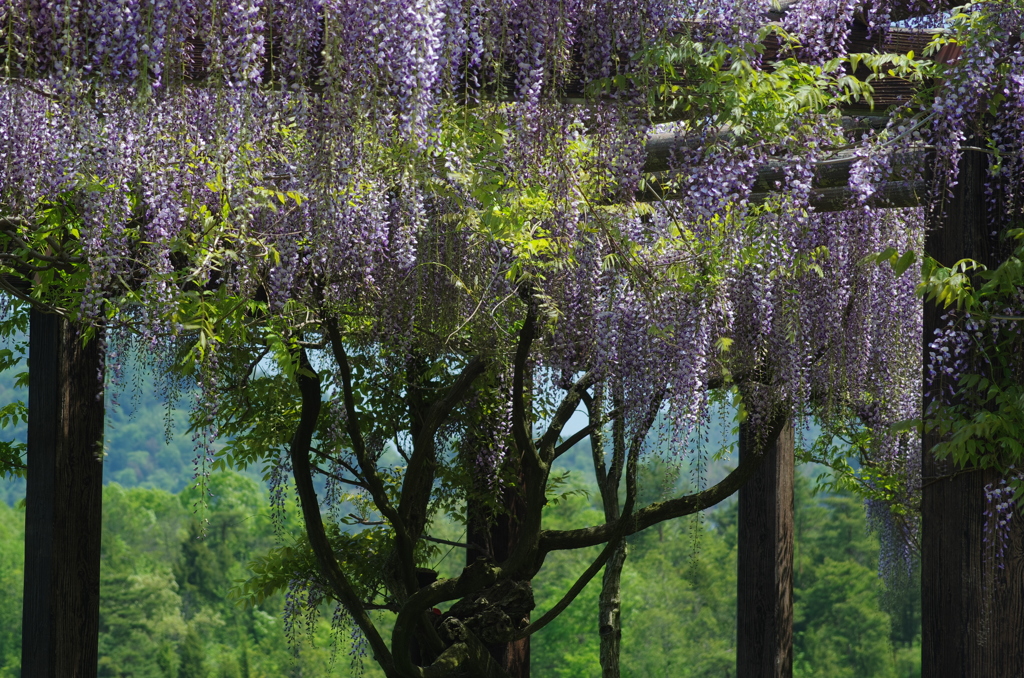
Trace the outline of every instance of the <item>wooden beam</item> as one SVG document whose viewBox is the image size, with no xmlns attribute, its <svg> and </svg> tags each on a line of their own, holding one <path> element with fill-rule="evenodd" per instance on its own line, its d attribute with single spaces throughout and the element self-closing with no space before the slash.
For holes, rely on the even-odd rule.
<svg viewBox="0 0 1024 678">
<path fill-rule="evenodd" d="M 671 180 L 669 169 L 674 154 L 700 148 L 701 139 L 669 133 L 652 134 L 645 145 L 644 184 L 637 196 L 638 202 L 656 202 L 664 200 L 678 200 L 685 195 L 686 189 Z M 832 212 L 848 210 L 857 205 L 857 194 L 849 188 L 850 171 L 859 158 L 848 152 L 818 163 L 814 166 L 813 189 L 810 196 L 810 206 L 819 212 Z M 875 208 L 902 208 L 919 206 L 928 199 L 930 183 L 922 180 L 889 181 L 880 185 L 868 202 Z M 749 200 L 755 204 L 763 204 L 786 183 L 786 163 L 778 160 L 759 167 L 751 184 Z M 926 149 L 912 150 L 896 152 L 890 163 L 892 176 L 924 176 L 929 155 Z M 884 124 L 884 118 L 879 121 L 845 117 L 844 124 L 852 132 Z"/>
<path fill-rule="evenodd" d="M 901 181 L 883 183 L 867 203 L 874 208 L 893 209 L 916 207 L 925 204 L 931 187 L 927 181 Z M 857 193 L 846 187 L 837 187 L 811 190 L 809 206 L 819 213 L 847 211 L 856 208 Z M 751 203 L 762 204 L 772 196 L 767 193 L 756 193 L 751 195 Z"/>
<path fill-rule="evenodd" d="M 33 309 L 30 318 L 27 479 L 22 657 L 22 675 L 43 678 L 94 678 L 97 674 L 102 476 L 102 445 L 104 418 L 102 379 L 103 354 L 96 338 L 83 345 L 79 331 L 62 318 Z"/>
<path fill-rule="evenodd" d="M 898 0 L 885 3 L 889 10 L 889 18 L 892 23 L 914 18 L 927 16 L 943 12 L 962 3 L 954 2 L 947 0 L 934 0 L 926 3 L 919 0 Z M 789 13 L 800 4 L 801 0 L 782 0 L 765 15 L 771 20 L 780 21 Z M 869 2 L 861 2 L 856 4 L 854 14 L 859 28 L 866 28 L 863 18 L 867 10 L 875 3 Z"/>
<path fill-rule="evenodd" d="M 793 425 L 787 421 L 775 441 L 758 441 L 747 424 L 740 425 L 739 452 L 741 463 L 745 456 L 759 453 L 758 446 L 765 457 L 758 471 L 739 491 L 737 586 L 737 676 L 745 678 L 791 678 L 793 661 L 793 632 L 794 476 L 795 470 Z"/>
<path fill-rule="evenodd" d="M 896 181 L 881 183 L 867 203 L 874 208 L 903 208 L 916 207 L 925 204 L 930 193 L 930 183 L 924 179 L 916 181 Z M 857 208 L 858 194 L 844 185 L 824 188 L 813 189 L 810 193 L 808 205 L 817 212 L 834 212 L 845 211 Z M 665 189 L 658 185 L 657 179 L 650 179 L 636 197 L 639 202 L 678 201 L 685 193 L 677 188 Z M 759 175 L 754 187 L 761 186 L 763 190 L 749 194 L 748 201 L 752 204 L 762 204 L 781 191 L 770 183 L 765 187 L 766 177 L 774 177 L 777 171 L 767 167 Z"/>
<path fill-rule="evenodd" d="M 673 154 L 699 147 L 701 140 L 693 138 L 663 133 L 650 136 L 645 147 L 646 158 L 643 171 L 651 175 L 646 176 L 644 186 L 637 196 L 637 201 L 646 202 L 680 199 L 686 190 L 673 182 L 668 172 Z M 848 188 L 851 169 L 859 159 L 849 152 L 815 164 L 811 202 L 817 211 L 841 211 L 856 203 L 856 194 Z M 910 207 L 920 205 L 928 193 L 926 181 L 891 181 L 883 184 L 872 198 L 871 204 L 877 207 Z M 788 163 L 779 161 L 768 163 L 758 168 L 751 186 L 751 200 L 759 204 L 764 202 L 770 194 L 779 192 L 786 182 L 785 171 Z M 893 176 L 908 176 L 922 175 L 928 156 L 927 150 L 904 150 L 895 154 L 890 163 Z"/>
<path fill-rule="evenodd" d="M 671 159 L 675 154 L 702 149 L 708 142 L 707 138 L 695 135 L 682 135 L 671 132 L 660 132 L 649 135 L 645 144 L 645 162 L 642 172 L 651 173 L 666 171 L 671 169 Z M 840 120 L 846 138 L 857 138 L 864 133 L 878 130 L 885 127 L 889 120 L 887 116 L 845 116 Z M 731 143 L 734 138 L 725 129 L 721 134 Z M 852 159 L 851 155 L 847 153 L 845 158 Z"/>
</svg>

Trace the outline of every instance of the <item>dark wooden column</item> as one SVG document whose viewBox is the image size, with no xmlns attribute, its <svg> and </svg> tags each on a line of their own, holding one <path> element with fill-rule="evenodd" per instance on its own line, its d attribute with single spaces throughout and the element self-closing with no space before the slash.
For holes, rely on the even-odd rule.
<svg viewBox="0 0 1024 678">
<path fill-rule="evenodd" d="M 759 470 L 739 491 L 737 606 L 737 678 L 788 678 L 792 676 L 793 652 L 793 564 L 794 542 L 793 502 L 794 468 L 794 431 L 791 423 L 786 422 L 776 440 L 765 441 L 765 457 Z M 747 425 L 740 425 L 739 458 L 757 453 L 757 441 Z"/>
<path fill-rule="evenodd" d="M 1000 569 L 989 544 L 985 543 L 985 485 L 1000 480 L 994 472 L 956 467 L 950 460 L 938 460 L 928 452 L 938 441 L 932 434 L 923 439 L 922 543 L 922 675 L 926 678 L 952 677 L 977 678 L 1019 678 L 1024 675 L 1024 531 L 1020 514 L 1014 517 L 1010 547 Z M 947 267 L 962 258 L 972 258 L 991 266 L 998 263 L 985 206 L 985 175 L 988 160 L 983 153 L 967 152 L 961 160 L 959 182 L 942 215 L 927 236 L 925 251 Z M 925 306 L 924 359 L 927 371 L 930 344 L 943 311 L 931 304 Z"/>
<path fill-rule="evenodd" d="M 96 339 L 83 347 L 79 333 L 61 317 L 31 310 L 29 362 L 30 362 L 24 598 L 22 654 L 22 675 L 37 678 L 92 678 L 97 672 L 102 471 L 102 442 L 104 418 L 101 349 Z"/>
</svg>

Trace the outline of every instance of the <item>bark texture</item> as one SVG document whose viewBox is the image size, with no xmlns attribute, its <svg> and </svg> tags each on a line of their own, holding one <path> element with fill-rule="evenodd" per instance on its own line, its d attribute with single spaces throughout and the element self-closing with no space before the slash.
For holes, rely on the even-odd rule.
<svg viewBox="0 0 1024 678">
<path fill-rule="evenodd" d="M 471 564 L 484 554 L 498 564 L 504 563 L 514 549 L 519 537 L 518 519 L 524 511 L 522 496 L 513 490 L 507 490 L 502 494 L 507 512 L 490 518 L 481 503 L 470 501 L 467 507 L 468 518 L 467 531 L 467 566 Z M 504 669 L 510 678 L 530 678 L 530 645 L 528 637 L 505 643 L 485 643 L 486 648 Z M 529 623 L 529 610 L 520 610 L 521 618 L 512 621 L 518 629 Z"/>
<path fill-rule="evenodd" d="M 619 545 L 605 566 L 599 603 L 600 660 L 603 678 L 621 678 L 620 664 L 622 631 L 621 626 L 621 576 L 627 553 L 625 540 Z"/>
<path fill-rule="evenodd" d="M 1019 513 L 1012 522 L 1011 542 L 1002 564 L 998 562 L 986 538 L 984 486 L 1000 479 L 994 472 L 956 466 L 951 460 L 939 460 L 929 452 L 939 440 L 929 434 L 923 437 L 922 477 L 922 673 L 923 677 L 1007 678 L 1024 676 L 1024 528 Z M 959 181 L 943 212 L 927 235 L 925 251 L 945 266 L 969 257 L 990 266 L 997 264 L 999 257 L 988 224 L 985 201 L 985 176 L 988 161 L 984 153 L 966 152 L 961 160 Z M 929 361 L 929 343 L 944 311 L 929 303 L 925 308 L 923 345 L 925 366 Z"/>
<path fill-rule="evenodd" d="M 605 565 L 599 602 L 600 664 L 602 668 L 602 678 L 619 678 L 621 674 L 621 576 L 627 554 L 627 542 L 621 541 Z M 605 465 L 605 446 L 601 428 L 604 413 L 591 411 L 593 430 L 591 434 L 592 452 L 596 476 L 602 500 L 606 523 L 612 523 L 620 519 L 619 486 L 626 463 L 626 440 L 625 427 L 622 417 L 616 417 L 612 426 L 612 457 L 610 465 Z M 618 407 L 622 402 L 616 401 Z"/>
<path fill-rule="evenodd" d="M 794 430 L 788 421 L 779 429 L 777 424 L 768 428 L 779 431 L 777 438 L 764 440 L 762 465 L 739 491 L 737 635 L 737 676 L 744 678 L 791 678 L 793 662 L 793 572 L 794 530 L 793 526 Z M 739 448 L 740 460 L 759 451 L 759 441 L 746 424 L 740 426 Z"/>
<path fill-rule="evenodd" d="M 104 401 L 102 395 L 102 351 L 96 339 L 83 346 L 78 330 L 62 318 L 32 310 L 30 322 L 30 377 L 27 470 L 28 475 L 26 516 L 22 675 L 37 678 L 90 678 L 97 674 Z"/>
</svg>

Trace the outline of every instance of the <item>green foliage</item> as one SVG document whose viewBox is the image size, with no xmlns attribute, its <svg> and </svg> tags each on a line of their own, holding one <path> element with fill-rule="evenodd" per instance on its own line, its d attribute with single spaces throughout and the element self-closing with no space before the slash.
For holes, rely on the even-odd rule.
<svg viewBox="0 0 1024 678">
<path fill-rule="evenodd" d="M 24 555 L 24 508 L 11 508 L 0 501 L 0 678 L 16 678 L 20 675 L 23 571 Z"/>
<path fill-rule="evenodd" d="M 181 600 L 176 582 L 169 572 L 163 571 L 133 573 L 104 571 L 101 584 L 100 657 L 98 675 L 103 677 L 140 676 L 157 678 L 166 675 L 168 653 L 174 642 L 185 634 L 185 624 L 181 614 Z"/>
<path fill-rule="evenodd" d="M 801 46 L 776 23 L 761 28 L 751 44 L 731 45 L 701 39 L 698 27 L 691 35 L 683 32 L 648 49 L 639 72 L 630 76 L 623 74 L 592 84 L 594 91 L 619 89 L 640 80 L 641 89 L 647 91 L 655 118 L 685 119 L 695 125 L 712 123 L 743 139 L 769 144 L 799 138 L 792 127 L 810 123 L 808 114 L 831 111 L 838 115 L 842 106 L 862 102 L 873 105 L 873 82 L 890 76 L 921 82 L 931 63 L 912 54 L 855 54 L 817 64 L 799 62 L 790 55 Z M 770 69 L 754 67 L 770 41 L 778 41 L 781 56 Z M 866 67 L 869 73 L 864 80 L 852 75 L 860 67 Z"/>
<path fill-rule="evenodd" d="M 205 651 L 202 640 L 194 627 L 190 627 L 183 641 L 179 647 L 179 660 L 178 674 L 179 678 L 208 678 L 208 673 L 206 668 Z"/>
<path fill-rule="evenodd" d="M 877 573 L 878 539 L 867 530 L 863 503 L 847 493 L 813 496 L 807 475 L 798 474 L 795 498 L 796 517 L 795 592 L 795 676 L 876 678 L 919 675 L 919 600 L 911 585 L 895 596 L 885 597 Z M 737 513 L 735 501 L 708 512 L 706 521 L 676 520 L 631 537 L 622 579 L 622 675 L 637 678 L 672 678 L 732 675 L 735 666 L 736 544 Z M 533 638 L 531 650 L 535 676 L 600 676 L 596 627 L 600 578 L 593 580 L 567 610 Z M 591 550 L 551 554 L 534 585 L 539 612 L 550 608 L 598 552 Z M 546 521 L 559 530 L 601 522 L 600 508 L 579 494 L 558 505 L 547 507 Z M 647 498 L 656 498 L 680 482 L 670 467 L 655 465 L 644 469 Z M 694 531 L 700 535 L 695 551 Z"/>
<path fill-rule="evenodd" d="M 212 474 L 207 485 L 212 494 L 204 511 L 206 537 L 200 537 L 200 518 L 192 510 L 199 491 L 191 487 L 176 495 L 158 489 L 124 488 L 113 483 L 104 489 L 104 524 L 102 550 L 99 677 L 177 678 L 198 675 L 208 678 L 274 678 L 300 675 L 306 678 L 354 675 L 345 656 L 350 645 L 348 637 L 337 637 L 323 621 L 309 630 L 316 644 L 291 647 L 284 634 L 281 594 L 266 595 L 255 606 L 240 605 L 228 590 L 238 580 L 253 576 L 247 563 L 277 543 L 266 506 L 265 491 L 253 481 L 234 473 Z M 23 511 L 0 503 L 0 678 L 15 678 L 19 668 L 23 539 Z M 282 530 L 290 537 L 299 534 L 298 525 L 286 520 Z M 380 675 L 368 662 L 363 675 L 374 678 Z"/>
<path fill-rule="evenodd" d="M 796 554 L 794 559 L 795 637 L 795 660 L 794 675 L 811 676 L 887 677 L 896 676 L 893 637 L 904 643 L 916 641 L 915 609 L 919 607 L 919 600 L 912 597 L 893 602 L 885 599 L 884 587 L 877 573 L 878 539 L 867 531 L 863 502 L 848 495 L 835 495 L 816 498 L 812 496 L 809 480 L 798 475 L 795 491 Z M 886 608 L 911 619 L 911 629 L 901 628 L 898 635 Z"/>
<path fill-rule="evenodd" d="M 961 466 L 995 469 L 1014 484 L 1014 499 L 1019 507 L 1024 496 L 1024 486 L 1019 471 L 1024 462 L 1024 363 L 1021 359 L 1024 342 L 1018 329 L 1024 318 L 1020 316 L 1020 292 L 1024 285 L 1024 228 L 1007 230 L 1005 237 L 1016 249 L 993 270 L 971 260 L 962 260 L 947 268 L 934 260 L 925 261 L 920 289 L 925 299 L 948 309 L 955 328 L 962 332 L 968 345 L 961 362 L 968 366 L 952 379 L 939 374 L 939 382 L 952 393 L 942 402 L 933 402 L 925 417 L 924 428 L 936 433 L 942 441 L 933 450 L 939 457 L 950 457 Z"/>
<path fill-rule="evenodd" d="M 300 644 L 297 658 L 283 635 L 281 586 L 287 585 L 284 550 L 294 558 L 309 551 L 297 540 L 278 547 L 265 505 L 264 491 L 250 479 L 229 472 L 210 476 L 208 504 L 202 519 L 192 511 L 200 491 L 192 487 L 176 495 L 160 490 L 109 485 L 104 492 L 100 673 L 102 677 L 203 675 L 212 678 L 351 676 L 347 637 L 333 639 L 326 621 L 311 629 L 316 645 Z M 876 572 L 878 540 L 866 531 L 863 504 L 846 494 L 813 497 L 810 482 L 801 474 L 796 485 L 796 552 L 795 556 L 796 676 L 910 676 L 918 665 L 919 603 L 913 581 L 894 597 L 884 598 Z M 734 667 L 736 507 L 733 502 L 708 513 L 705 521 L 673 521 L 630 538 L 623 580 L 623 676 L 660 678 L 724 675 Z M 568 610 L 532 639 L 534 675 L 571 678 L 599 675 L 596 622 L 600 576 L 588 585 Z M 18 676 L 23 511 L 0 504 L 0 678 Z M 546 507 L 546 522 L 557 530 L 602 522 L 598 493 L 574 471 L 564 476 L 559 501 Z M 553 605 L 597 553 L 592 549 L 551 553 L 535 585 L 539 613 Z M 642 469 L 642 495 L 647 502 L 680 488 L 679 470 L 664 463 Z M 449 577 L 461 570 L 462 550 L 434 555 L 428 564 Z M 254 582 L 276 557 L 280 580 L 259 594 L 238 580 Z M 435 536 L 461 541 L 463 529 L 438 515 Z M 227 590 L 240 585 L 250 599 L 243 605 Z M 365 661 L 363 675 L 373 678 L 380 674 L 372 662 Z M 299 533 L 298 524 L 286 523 L 283 531 L 293 540 Z M 199 519 L 206 520 L 206 537 L 199 540 Z M 694 530 L 699 531 L 699 552 L 694 551 Z M 382 629 L 391 625 L 387 616 L 378 618 Z M 338 659 L 331 664 L 332 647 L 338 647 Z"/>
<path fill-rule="evenodd" d="M 122 388 L 107 388 L 104 475 L 106 483 L 114 482 L 125 488 L 137 486 L 175 492 L 183 490 L 193 473 L 192 460 L 194 453 L 193 444 L 187 432 L 187 413 L 172 404 L 168 405 L 158 396 L 152 375 L 135 370 L 129 365 L 124 370 Z M 25 364 L 21 361 L 5 371 L 0 371 L 0 403 L 8 403 L 0 411 L 22 410 L 27 391 Z M 27 432 L 26 423 L 20 415 L 2 423 L 6 441 L 0 441 L 0 457 L 5 449 L 23 450 Z M 9 482 L 0 482 L 0 502 L 11 504 L 23 499 L 25 491 L 24 479 L 19 478 Z M 8 345 L 20 358 L 25 355 L 26 333 L 18 329 L 8 341 Z M 8 478 L 19 475 L 16 469 Z M 18 460 L 18 468 L 24 464 Z"/>
<path fill-rule="evenodd" d="M 796 626 L 801 628 L 803 650 L 798 657 L 799 675 L 824 675 L 854 678 L 865 676 L 895 676 L 889 644 L 889 615 L 877 608 L 879 582 L 876 572 L 854 561 L 837 562 L 827 558 L 815 570 L 813 582 L 800 592 Z M 807 620 L 820 622 L 812 627 Z"/>
<path fill-rule="evenodd" d="M 890 462 L 885 468 L 872 462 L 871 452 L 877 441 L 871 431 L 856 420 L 832 426 L 828 431 L 814 437 L 809 446 L 797 448 L 796 453 L 798 461 L 818 464 L 823 467 L 816 477 L 816 490 L 825 493 L 851 493 L 864 499 L 881 501 L 896 516 L 914 520 L 915 510 L 907 496 L 916 490 L 907 486 L 906 480 L 911 470 L 902 465 L 907 461 Z M 916 440 L 908 437 L 907 432 L 917 427 L 918 421 L 901 422 L 890 429 L 890 434 L 903 437 L 905 444 L 917 444 Z"/>
</svg>

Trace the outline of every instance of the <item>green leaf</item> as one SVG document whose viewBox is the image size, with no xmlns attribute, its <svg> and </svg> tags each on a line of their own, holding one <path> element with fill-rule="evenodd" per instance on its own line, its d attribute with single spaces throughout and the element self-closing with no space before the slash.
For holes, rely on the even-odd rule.
<svg viewBox="0 0 1024 678">
<path fill-rule="evenodd" d="M 894 273 L 898 276 L 902 275 L 917 259 L 915 252 L 911 251 L 906 252 L 896 261 L 891 263 Z"/>
</svg>

